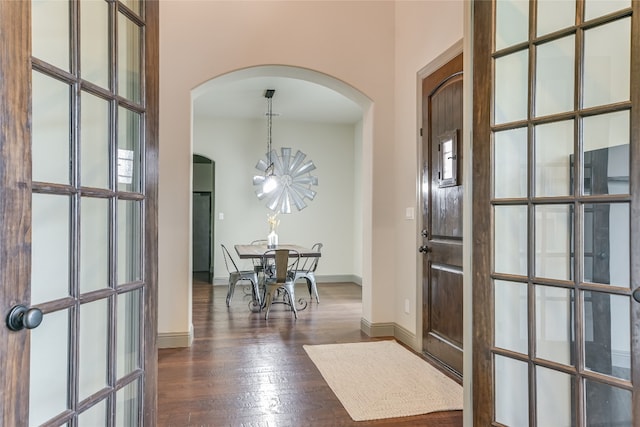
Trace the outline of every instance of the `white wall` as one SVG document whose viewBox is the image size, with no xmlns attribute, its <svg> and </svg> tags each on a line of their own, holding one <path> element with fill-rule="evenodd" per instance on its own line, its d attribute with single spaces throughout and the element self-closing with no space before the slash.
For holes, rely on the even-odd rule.
<svg viewBox="0 0 640 427">
<path fill-rule="evenodd" d="M 355 126 L 281 120 L 276 117 L 273 123 L 273 147 L 278 153 L 281 147 L 290 147 L 293 153 L 299 150 L 306 154 L 306 160 L 312 160 L 317 168 L 310 173 L 318 178 L 318 186 L 311 187 L 318 192 L 313 201 L 305 200 L 307 207 L 298 212 L 294 207 L 291 214 L 279 214 L 280 223 L 278 230 L 279 242 L 300 244 L 309 247 L 316 242 L 323 242 L 323 256 L 317 271 L 318 276 L 335 276 L 354 275 L 353 262 L 356 252 L 353 229 L 361 228 L 361 212 L 354 214 L 355 202 L 360 197 L 354 193 L 354 139 Z M 239 243 L 249 243 L 253 240 L 266 238 L 268 232 L 267 215 L 273 213 L 257 198 L 251 177 L 261 173 L 255 166 L 259 159 L 263 159 L 266 151 L 266 120 L 220 119 L 196 116 L 194 120 L 193 152 L 214 160 L 216 164 L 214 260 L 214 277 L 216 281 L 226 283 L 228 276 L 220 249 L 221 242 L 234 254 L 233 245 Z M 224 219 L 219 219 L 222 212 Z"/>
</svg>

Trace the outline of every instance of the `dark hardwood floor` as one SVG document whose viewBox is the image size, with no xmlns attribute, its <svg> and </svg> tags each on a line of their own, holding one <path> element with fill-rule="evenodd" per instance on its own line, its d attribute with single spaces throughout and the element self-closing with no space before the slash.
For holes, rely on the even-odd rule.
<svg viewBox="0 0 640 427">
<path fill-rule="evenodd" d="M 429 426 L 462 427 L 462 411 L 443 412 L 418 416 L 359 422 L 353 421 L 337 399 L 303 349 L 303 344 L 319 344 L 368 341 L 373 340 L 360 331 L 361 307 L 361 288 L 351 283 L 319 284 L 320 304 L 312 303 L 306 310 L 300 312 L 297 321 L 283 305 L 273 306 L 268 322 L 264 320 L 263 314 L 251 313 L 248 308 L 249 298 L 239 286 L 228 309 L 225 303 L 226 287 L 194 282 L 193 295 L 194 342 L 190 348 L 164 349 L 159 350 L 158 395 L 158 426 L 266 426 L 273 427 L 296 426 Z M 296 295 L 308 297 L 306 285 L 296 285 Z"/>
</svg>

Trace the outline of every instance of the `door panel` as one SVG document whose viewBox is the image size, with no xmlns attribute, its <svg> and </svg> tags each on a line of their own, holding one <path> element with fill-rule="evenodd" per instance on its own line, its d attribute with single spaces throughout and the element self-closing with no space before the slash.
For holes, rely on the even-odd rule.
<svg viewBox="0 0 640 427">
<path fill-rule="evenodd" d="M 1 381 L 0 425 L 155 425 L 157 233 L 157 1 L 147 1 L 135 13 L 117 1 L 35 0 L 0 3 L 1 48 L 0 73 L 7 84 L 0 85 L 0 120 L 2 132 L 0 158 L 0 207 L 4 215 L 0 231 L 0 303 L 5 317 L 16 304 L 35 308 L 24 315 L 28 328 L 38 326 L 31 315 L 43 312 L 42 323 L 34 330 L 0 328 Z M 118 44 L 119 57 L 114 56 L 116 40 L 125 40 Z M 114 78 L 120 68 L 128 75 Z"/>
<path fill-rule="evenodd" d="M 640 303 L 631 294 L 640 284 L 640 224 L 637 220 L 640 204 L 640 125 L 640 92 L 638 47 L 640 3 L 624 0 L 612 2 L 581 0 L 562 2 L 523 2 L 508 1 L 474 1 L 474 112 L 473 175 L 474 425 L 589 426 L 640 425 Z"/>
<path fill-rule="evenodd" d="M 461 150 L 456 149 L 462 145 L 462 55 L 460 55 L 423 80 L 423 163 L 424 167 L 422 179 L 423 207 L 423 266 L 423 351 L 457 374 L 462 375 L 462 187 Z"/>
</svg>

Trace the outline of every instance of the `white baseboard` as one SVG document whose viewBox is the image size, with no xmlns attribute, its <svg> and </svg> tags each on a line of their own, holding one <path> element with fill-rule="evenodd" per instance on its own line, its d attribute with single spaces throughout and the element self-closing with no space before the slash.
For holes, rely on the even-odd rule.
<svg viewBox="0 0 640 427">
<path fill-rule="evenodd" d="M 193 342 L 193 325 L 191 325 L 189 332 L 179 332 L 163 333 L 159 333 L 157 338 L 158 348 L 169 348 L 190 347 Z"/>
<path fill-rule="evenodd" d="M 377 323 L 373 324 L 363 318 L 361 320 L 361 330 L 370 337 L 392 337 L 413 349 L 415 352 L 422 352 L 418 345 L 418 341 L 415 334 L 412 333 L 405 328 L 392 322 L 393 323 Z"/>
</svg>

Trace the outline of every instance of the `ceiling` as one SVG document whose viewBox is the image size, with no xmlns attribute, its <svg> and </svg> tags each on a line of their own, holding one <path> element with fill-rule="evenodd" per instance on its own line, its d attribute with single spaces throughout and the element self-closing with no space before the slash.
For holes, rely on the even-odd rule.
<svg viewBox="0 0 640 427">
<path fill-rule="evenodd" d="M 326 123 L 353 124 L 361 120 L 362 116 L 362 110 L 357 104 L 336 91 L 321 85 L 300 79 L 284 77 L 252 77 L 245 79 L 210 85 L 208 89 L 194 99 L 194 115 L 219 118 L 264 118 L 267 110 L 267 101 L 264 95 L 266 89 L 275 89 L 272 106 L 274 117 L 290 120 Z"/>
</svg>

